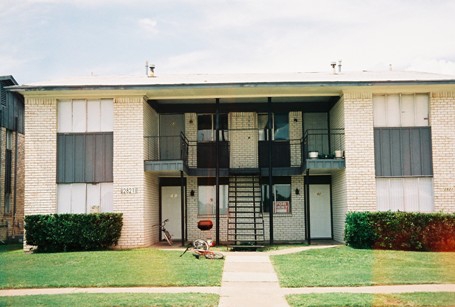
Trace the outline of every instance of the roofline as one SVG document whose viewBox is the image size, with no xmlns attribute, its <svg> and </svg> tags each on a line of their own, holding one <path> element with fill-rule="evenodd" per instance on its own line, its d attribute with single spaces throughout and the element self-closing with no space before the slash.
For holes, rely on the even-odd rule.
<svg viewBox="0 0 455 307">
<path fill-rule="evenodd" d="M 340 87 L 347 86 L 351 87 L 360 86 L 379 86 L 402 85 L 446 85 L 455 84 L 455 79 L 443 79 L 439 80 L 399 80 L 395 81 L 391 80 L 383 81 L 329 81 L 325 82 L 313 81 L 309 82 L 299 81 L 269 82 L 248 82 L 208 83 L 196 83 L 156 84 L 135 84 L 129 85 L 125 84 L 111 85 L 45 85 L 43 86 L 39 85 L 35 86 L 31 85 L 16 85 L 5 87 L 8 89 L 16 92 L 37 91 L 50 91 L 87 90 L 143 90 L 152 89 L 183 88 L 217 88 L 240 87 L 272 87 L 276 86 L 297 87 L 332 87 L 336 86 Z"/>
<path fill-rule="evenodd" d="M 15 85 L 13 86 L 17 86 L 18 84 L 18 83 L 14 78 L 12 75 L 6 75 L 4 76 L 0 76 L 0 81 L 5 81 L 3 80 L 12 81 Z"/>
</svg>

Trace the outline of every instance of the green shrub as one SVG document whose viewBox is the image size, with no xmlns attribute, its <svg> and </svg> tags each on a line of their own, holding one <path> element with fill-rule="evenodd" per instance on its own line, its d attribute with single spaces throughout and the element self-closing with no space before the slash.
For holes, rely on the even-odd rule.
<svg viewBox="0 0 455 307">
<path fill-rule="evenodd" d="M 348 212 L 346 216 L 345 227 L 345 240 L 346 244 L 355 248 L 368 248 L 419 251 L 455 251 L 455 213 L 450 214 L 438 213 L 425 213 L 397 212 L 387 211 L 385 212 Z"/>
<path fill-rule="evenodd" d="M 28 245 L 36 245 L 40 252 L 79 251 L 84 250 L 95 250 L 106 249 L 117 244 L 120 237 L 122 225 L 122 213 L 98 213 L 96 214 L 62 214 L 40 215 L 31 215 L 25 216 L 25 220 L 26 240 Z"/>
</svg>

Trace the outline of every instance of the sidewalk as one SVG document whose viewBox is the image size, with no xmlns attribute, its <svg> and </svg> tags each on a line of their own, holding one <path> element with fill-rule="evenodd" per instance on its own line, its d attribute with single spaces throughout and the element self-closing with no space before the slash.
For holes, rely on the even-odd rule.
<svg viewBox="0 0 455 307">
<path fill-rule="evenodd" d="M 395 293 L 418 292 L 455 292 L 455 284 L 396 285 L 384 286 L 349 287 L 316 287 L 294 288 L 280 288 L 276 273 L 269 259 L 269 255 L 286 254 L 312 249 L 334 247 L 330 245 L 314 245 L 302 247 L 268 252 L 227 252 L 222 279 L 221 287 L 143 287 L 121 288 L 51 288 L 29 289 L 14 289 L 0 290 L 0 296 L 13 296 L 47 294 L 92 293 L 187 293 L 192 292 L 220 294 L 220 301 L 219 306 L 226 307 L 243 305 L 248 306 L 289 306 L 285 299 L 285 295 L 292 294 L 323 293 Z"/>
</svg>

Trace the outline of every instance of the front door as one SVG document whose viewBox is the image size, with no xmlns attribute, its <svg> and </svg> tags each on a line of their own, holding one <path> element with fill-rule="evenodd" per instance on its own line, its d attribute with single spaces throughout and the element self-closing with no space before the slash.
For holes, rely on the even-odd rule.
<svg viewBox="0 0 455 307">
<path fill-rule="evenodd" d="M 166 224 L 166 228 L 171 235 L 173 240 L 178 239 L 176 240 L 182 239 L 181 230 L 181 186 L 161 186 L 161 197 L 162 217 L 162 221 L 169 219 L 168 223 Z"/>
<path fill-rule="evenodd" d="M 309 186 L 310 192 L 310 234 L 312 239 L 327 239 L 332 238 L 331 215 L 331 207 L 330 200 L 331 202 L 330 191 L 330 184 L 313 184 Z"/>
<path fill-rule="evenodd" d="M 160 160 L 181 160 L 180 151 L 180 134 L 184 129 L 184 118 L 182 114 L 165 114 L 160 116 Z"/>
</svg>

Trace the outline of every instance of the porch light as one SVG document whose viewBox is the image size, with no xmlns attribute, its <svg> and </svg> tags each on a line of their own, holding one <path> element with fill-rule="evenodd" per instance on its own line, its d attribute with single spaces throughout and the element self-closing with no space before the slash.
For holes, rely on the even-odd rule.
<svg viewBox="0 0 455 307">
<path fill-rule="evenodd" d="M 195 191 L 193 190 L 190 191 L 190 196 L 194 197 L 195 195 Z"/>
<path fill-rule="evenodd" d="M 298 188 L 295 189 L 295 194 L 298 195 L 300 194 L 300 192 Z"/>
</svg>

